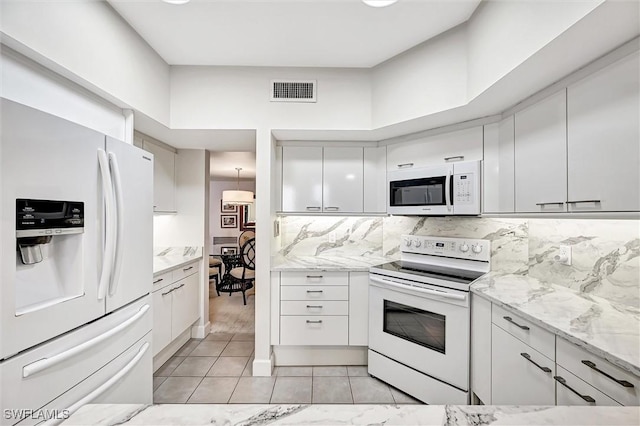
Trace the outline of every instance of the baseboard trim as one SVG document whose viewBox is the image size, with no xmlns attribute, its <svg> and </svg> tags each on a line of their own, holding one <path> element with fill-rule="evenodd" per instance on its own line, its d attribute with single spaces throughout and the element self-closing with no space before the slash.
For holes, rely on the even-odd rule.
<svg viewBox="0 0 640 426">
<path fill-rule="evenodd" d="M 367 347 L 351 346 L 336 346 L 332 347 L 322 346 L 281 346 L 274 346 L 273 349 L 277 366 L 297 366 L 320 365 L 367 365 Z"/>
<path fill-rule="evenodd" d="M 194 338 L 202 339 L 206 337 L 210 332 L 211 328 L 211 324 L 209 320 L 207 323 L 203 325 L 197 325 L 192 327 L 191 330 L 191 337 Z"/>
<path fill-rule="evenodd" d="M 269 359 L 266 360 L 262 359 L 255 359 L 253 362 L 253 376 L 271 377 L 272 373 L 275 362 L 274 353 L 272 352 Z"/>
<path fill-rule="evenodd" d="M 154 373 L 157 370 L 170 358 L 190 339 L 190 333 L 189 329 L 187 329 L 175 339 L 171 342 L 157 354 L 153 357 L 153 369 Z"/>
</svg>

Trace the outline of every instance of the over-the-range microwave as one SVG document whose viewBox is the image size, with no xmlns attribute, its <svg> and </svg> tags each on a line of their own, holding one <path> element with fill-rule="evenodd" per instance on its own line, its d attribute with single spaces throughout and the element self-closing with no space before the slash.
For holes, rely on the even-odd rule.
<svg viewBox="0 0 640 426">
<path fill-rule="evenodd" d="M 408 215 L 480 215 L 480 161 L 468 161 L 466 162 L 458 162 L 419 168 L 405 168 L 387 172 L 389 194 L 387 210 L 388 214 Z"/>
</svg>

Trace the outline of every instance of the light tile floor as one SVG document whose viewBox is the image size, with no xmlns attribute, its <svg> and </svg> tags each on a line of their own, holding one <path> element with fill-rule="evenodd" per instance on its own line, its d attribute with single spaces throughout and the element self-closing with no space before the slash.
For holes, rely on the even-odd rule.
<svg viewBox="0 0 640 426">
<path fill-rule="evenodd" d="M 188 342 L 154 374 L 154 403 L 229 403 L 368 404 L 420 404 L 420 402 L 381 381 L 368 375 L 366 366 L 323 366 L 275 367 L 272 377 L 252 377 L 254 335 L 249 333 L 213 333 L 202 339 L 193 339 Z"/>
</svg>

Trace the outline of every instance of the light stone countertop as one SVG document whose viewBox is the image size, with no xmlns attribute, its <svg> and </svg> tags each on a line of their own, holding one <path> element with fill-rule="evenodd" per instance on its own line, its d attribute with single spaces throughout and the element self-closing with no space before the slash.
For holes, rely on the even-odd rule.
<svg viewBox="0 0 640 426">
<path fill-rule="evenodd" d="M 154 247 L 153 270 L 154 275 L 156 275 L 181 266 L 198 259 L 202 259 L 202 247 Z"/>
<path fill-rule="evenodd" d="M 393 259 L 382 257 L 356 256 L 291 256 L 287 257 L 279 256 L 272 257 L 271 268 L 272 271 L 311 271 L 315 270 L 330 271 L 368 271 L 369 267 L 392 261 Z"/>
<path fill-rule="evenodd" d="M 151 425 L 233 425 L 254 426 L 271 424 L 278 425 L 367 425 L 375 424 L 394 425 L 568 425 L 640 425 L 640 410 L 636 407 L 611 407 L 555 406 L 549 407 L 527 406 L 475 406 L 381 405 L 245 405 L 239 404 L 221 405 L 205 404 L 145 405 L 106 405 L 90 404 L 81 408 L 62 424 L 65 425 L 118 425 L 122 424 Z"/>
<path fill-rule="evenodd" d="M 490 273 L 475 281 L 471 286 L 472 293 L 489 300 L 552 332 L 634 374 L 640 376 L 640 309 L 631 306 L 614 303 L 602 298 L 577 291 L 561 286 L 545 283 L 526 275 L 519 275 Z"/>
</svg>

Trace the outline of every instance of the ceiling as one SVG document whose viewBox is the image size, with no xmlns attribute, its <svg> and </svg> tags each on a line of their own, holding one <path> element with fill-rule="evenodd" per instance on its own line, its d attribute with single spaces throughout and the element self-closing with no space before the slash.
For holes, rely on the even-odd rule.
<svg viewBox="0 0 640 426">
<path fill-rule="evenodd" d="M 390 7 L 374 8 L 367 6 L 360 0 L 193 0 L 183 5 L 172 5 L 159 0 L 108 0 L 113 7 L 169 65 L 316 67 L 372 67 L 468 20 L 481 0 L 400 0 Z"/>
<path fill-rule="evenodd" d="M 236 180 L 238 175 L 236 167 L 241 167 L 240 176 L 240 180 L 255 180 L 256 174 L 256 156 L 255 152 L 228 152 L 212 151 L 210 154 L 210 175 L 213 180 Z"/>
</svg>

